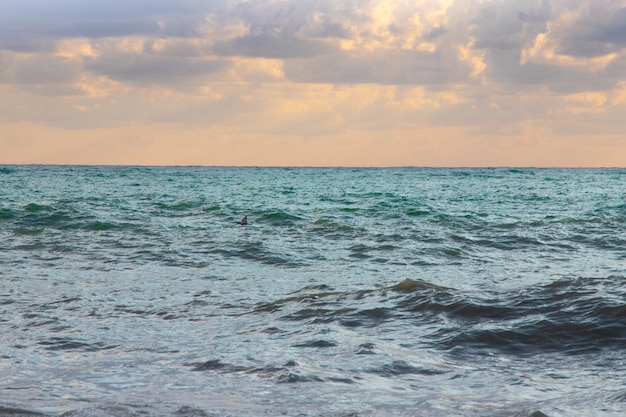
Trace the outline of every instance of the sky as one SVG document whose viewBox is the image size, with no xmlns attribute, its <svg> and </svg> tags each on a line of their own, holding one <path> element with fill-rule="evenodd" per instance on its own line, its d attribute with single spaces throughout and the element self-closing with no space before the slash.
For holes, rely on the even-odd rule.
<svg viewBox="0 0 626 417">
<path fill-rule="evenodd" d="M 1 0 L 0 5 L 0 164 L 208 165 L 281 166 L 457 166 L 626 167 L 626 0 Z"/>
</svg>

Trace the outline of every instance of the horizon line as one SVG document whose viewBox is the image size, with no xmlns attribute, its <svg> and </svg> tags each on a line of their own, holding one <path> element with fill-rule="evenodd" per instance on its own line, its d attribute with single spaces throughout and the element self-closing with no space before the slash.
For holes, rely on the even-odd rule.
<svg viewBox="0 0 626 417">
<path fill-rule="evenodd" d="M 29 166 L 50 167 L 103 167 L 136 168 L 249 168 L 256 169 L 260 168 L 293 169 L 313 169 L 317 168 L 322 169 L 626 169 L 626 166 L 556 166 L 508 165 L 494 165 L 476 166 L 470 165 L 466 166 L 424 165 L 391 165 L 387 166 L 343 165 L 213 165 L 191 164 L 88 164 L 40 163 L 0 163 L 0 167 L 25 167 Z"/>
</svg>

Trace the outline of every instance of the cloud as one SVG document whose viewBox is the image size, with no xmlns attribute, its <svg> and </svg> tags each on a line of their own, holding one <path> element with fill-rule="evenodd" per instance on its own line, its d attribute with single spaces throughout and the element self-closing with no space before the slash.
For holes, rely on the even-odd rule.
<svg viewBox="0 0 626 417">
<path fill-rule="evenodd" d="M 594 58 L 622 52 L 626 45 L 626 7 L 616 2 L 597 3 L 593 2 L 588 2 L 554 20 L 551 32 L 558 46 L 555 51 L 559 54 L 575 57 Z"/>
<path fill-rule="evenodd" d="M 60 84 L 71 83 L 80 77 L 80 64 L 73 60 L 62 57 L 51 56 L 34 56 L 19 57 L 15 60 L 14 81 L 20 84 Z"/>
<path fill-rule="evenodd" d="M 204 23 L 204 16 L 219 8 L 224 1 L 209 2 L 197 0 L 170 1 L 166 0 L 134 0 L 130 1 L 112 0 L 5 0 L 0 5 L 0 49 L 12 50 L 17 52 L 36 51 L 51 51 L 57 41 L 68 38 L 84 38 L 95 39 L 109 37 L 143 36 L 150 37 L 195 37 Z"/>
<path fill-rule="evenodd" d="M 462 83 L 469 82 L 473 71 L 472 67 L 466 63 L 460 62 L 458 58 L 458 51 L 439 51 L 434 53 L 408 50 L 378 50 L 376 51 L 363 51 L 325 55 L 306 60 L 293 60 L 285 63 L 285 72 L 288 78 L 297 82 L 327 83 L 336 84 L 351 84 L 368 83 L 388 85 L 442 85 L 448 83 Z"/>
<path fill-rule="evenodd" d="M 175 85 L 195 82 L 198 78 L 218 71 L 227 67 L 228 63 L 224 61 L 207 58 L 185 58 L 153 55 L 141 53 L 140 54 L 111 52 L 99 55 L 96 59 L 87 61 L 84 66 L 85 70 L 94 74 L 108 77 L 113 80 L 129 83 L 140 86 L 154 84 Z"/>
<path fill-rule="evenodd" d="M 624 45 L 619 45 L 620 36 L 609 37 L 606 33 L 620 33 L 622 9 L 616 1 L 561 0 L 524 2 L 515 0 L 504 2 L 484 2 L 474 8 L 470 35 L 474 40 L 472 48 L 483 51 L 486 65 L 485 80 L 497 83 L 511 92 L 529 88 L 538 91 L 546 89 L 558 93 L 584 92 L 591 90 L 605 90 L 614 88 L 622 77 L 608 70 L 614 62 L 624 55 Z"/>
<path fill-rule="evenodd" d="M 283 59 L 303 57 L 312 57 L 331 52 L 338 48 L 329 43 L 317 40 L 300 39 L 289 34 L 285 35 L 278 28 L 270 31 L 260 31 L 251 33 L 244 36 L 232 39 L 216 42 L 212 50 L 218 55 L 227 56 L 239 56 Z"/>
<path fill-rule="evenodd" d="M 20 54 L 36 54 L 41 70 L 13 65 L 18 74 L 12 79 L 41 84 L 63 83 L 63 78 L 57 70 L 68 63 L 58 58 L 68 40 L 77 40 L 88 46 L 89 53 L 78 51 L 68 67 L 67 81 L 77 76 L 76 70 L 141 87 L 149 85 L 214 80 L 244 82 L 249 75 L 251 82 L 281 82 L 286 79 L 294 82 L 342 84 L 360 83 L 435 86 L 451 83 L 458 86 L 496 83 L 511 91 L 534 86 L 559 91 L 582 91 L 587 88 L 604 89 L 615 86 L 620 79 L 617 69 L 626 45 L 626 9 L 620 1 L 560 0 L 513 0 L 507 1 L 431 0 L 321 0 L 314 2 L 290 0 L 217 0 L 213 1 L 189 0 L 174 2 L 166 0 L 58 0 L 47 2 L 36 0 L 9 0 L 3 3 L 0 15 L 0 48 Z M 242 67 L 252 68 L 249 59 L 274 60 L 281 74 L 260 77 Z"/>
<path fill-rule="evenodd" d="M 510 87 L 545 84 L 556 91 L 576 89 L 589 74 L 590 64 L 599 77 L 612 61 L 623 53 L 626 25 L 626 9 L 617 1 L 561 0 L 510 1 L 430 0 L 321 0 L 316 2 L 259 0 L 171 1 L 161 0 L 124 2 L 116 0 L 58 0 L 47 2 L 33 0 L 11 1 L 4 3 L 0 21 L 0 48 L 20 53 L 58 54 L 59 45 L 68 39 L 87 39 L 94 54 L 84 61 L 83 70 L 140 86 L 155 83 L 165 84 L 186 78 L 193 79 L 229 68 L 240 58 L 272 59 L 281 61 L 285 76 L 295 82 L 437 85 L 448 83 L 475 85 L 480 75 L 487 82 L 507 83 Z M 130 54 L 122 46 L 130 42 L 142 45 Z M 121 48 L 112 51 L 112 44 Z M 607 84 L 595 81 L 599 87 Z M 47 76 L 43 69 L 40 78 Z"/>
</svg>

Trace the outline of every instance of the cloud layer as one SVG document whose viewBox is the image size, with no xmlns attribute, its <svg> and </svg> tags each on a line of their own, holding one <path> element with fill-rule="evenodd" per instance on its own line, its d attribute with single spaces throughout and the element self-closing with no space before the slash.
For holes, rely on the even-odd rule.
<svg viewBox="0 0 626 417">
<path fill-rule="evenodd" d="M 615 162 L 614 149 L 626 144 L 621 138 L 626 102 L 626 0 L 176 0 L 7 0 L 0 5 L 0 123 L 6 124 L 0 143 L 16 156 L 28 151 L 15 146 L 15 126 L 40 125 L 69 130 L 107 129 L 136 126 L 175 125 L 195 138 L 218 132 L 236 148 L 242 135 L 271 143 L 289 135 L 298 147 L 315 138 L 327 147 L 359 136 L 378 134 L 369 147 L 374 153 L 388 135 L 425 141 L 417 132 L 454 134 L 458 143 L 468 138 L 517 137 L 528 153 L 532 137 L 544 141 L 583 136 L 606 148 Z M 492 144 L 517 152 L 514 143 L 503 139 Z M 243 163 L 269 164 L 261 157 Z M 626 164 L 626 155 L 617 155 L 617 163 Z M 572 164 L 555 159 L 553 165 Z M 509 164 L 495 159 L 490 165 Z M 434 159 L 431 165 L 448 164 Z M 220 163 L 209 158 L 204 163 Z"/>
</svg>

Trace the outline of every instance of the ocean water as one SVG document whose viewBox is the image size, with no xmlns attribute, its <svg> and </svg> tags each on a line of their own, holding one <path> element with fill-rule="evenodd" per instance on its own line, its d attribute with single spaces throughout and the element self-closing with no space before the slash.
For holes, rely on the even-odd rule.
<svg viewBox="0 0 626 417">
<path fill-rule="evenodd" d="M 0 416 L 130 417 L 367 416 L 626 416 L 626 169 L 416 169 L 15 166 L 0 166 Z M 249 226 L 235 223 L 247 214 Z"/>
</svg>

